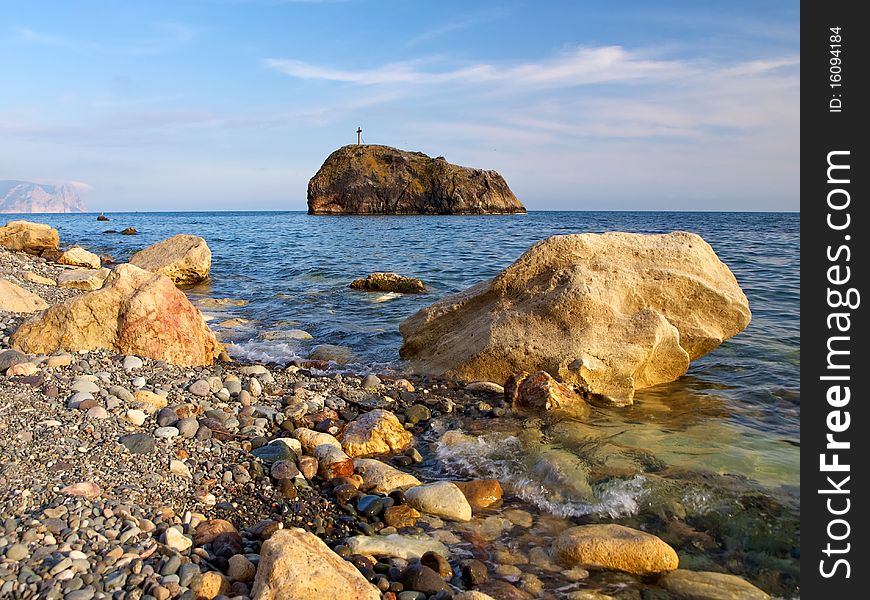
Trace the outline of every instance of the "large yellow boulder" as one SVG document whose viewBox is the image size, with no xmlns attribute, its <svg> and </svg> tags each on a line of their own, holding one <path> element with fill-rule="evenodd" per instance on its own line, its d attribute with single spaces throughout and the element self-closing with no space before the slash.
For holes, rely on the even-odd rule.
<svg viewBox="0 0 870 600">
<path fill-rule="evenodd" d="M 36 255 L 46 250 L 59 250 L 59 236 L 58 231 L 45 224 L 19 220 L 8 222 L 4 227 L 0 227 L 0 245 L 14 251 L 21 251 Z"/>
<path fill-rule="evenodd" d="M 205 240 L 198 236 L 183 234 L 178 234 L 135 253 L 130 259 L 130 263 L 146 270 L 165 275 L 178 285 L 193 284 L 207 279 L 210 273 L 211 257 L 211 252 Z"/>
</svg>

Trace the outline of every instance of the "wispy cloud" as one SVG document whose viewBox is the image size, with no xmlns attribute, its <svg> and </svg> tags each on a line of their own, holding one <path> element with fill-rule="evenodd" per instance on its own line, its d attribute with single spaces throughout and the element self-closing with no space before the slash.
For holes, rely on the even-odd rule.
<svg viewBox="0 0 870 600">
<path fill-rule="evenodd" d="M 127 38 L 115 40 L 108 38 L 98 42 L 44 32 L 21 26 L 14 28 L 18 41 L 24 43 L 65 49 L 69 51 L 103 55 L 150 56 L 167 53 L 193 41 L 196 36 L 196 30 L 182 23 L 174 22 L 162 22 L 153 26 L 152 35 L 135 38 Z"/>
<path fill-rule="evenodd" d="M 365 85 L 402 84 L 436 85 L 450 83 L 473 85 L 501 83 L 519 87 L 562 87 L 589 84 L 639 80 L 667 75 L 673 76 L 685 71 L 685 65 L 680 61 L 656 60 L 618 46 L 582 47 L 556 57 L 536 62 L 526 62 L 510 65 L 479 63 L 446 70 L 423 70 L 423 61 L 396 62 L 369 69 L 351 70 L 325 67 L 294 59 L 265 58 L 263 64 L 267 67 L 295 78 L 353 83 Z"/>
<path fill-rule="evenodd" d="M 424 43 L 440 37 L 449 33 L 466 29 L 485 23 L 508 17 L 512 12 L 506 7 L 499 7 L 494 9 L 482 12 L 476 13 L 435 26 L 417 35 L 409 40 L 407 44 L 409 47 Z"/>
</svg>

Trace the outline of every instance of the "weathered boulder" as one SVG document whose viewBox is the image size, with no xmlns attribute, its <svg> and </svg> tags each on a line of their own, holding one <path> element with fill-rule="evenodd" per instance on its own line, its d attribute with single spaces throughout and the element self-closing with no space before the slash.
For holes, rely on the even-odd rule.
<svg viewBox="0 0 870 600">
<path fill-rule="evenodd" d="M 425 284 L 419 279 L 402 276 L 392 272 L 376 272 L 370 274 L 366 278 L 354 280 L 350 285 L 351 288 L 362 291 L 377 292 L 421 293 L 426 291 Z"/>
<path fill-rule="evenodd" d="M 57 283 L 58 287 L 78 289 L 86 291 L 93 291 L 101 288 L 110 274 L 110 270 L 106 268 L 98 268 L 96 269 L 78 269 L 61 272 L 58 276 Z"/>
<path fill-rule="evenodd" d="M 192 284 L 208 279 L 211 263 L 211 252 L 205 240 L 199 236 L 184 234 L 178 234 L 148 247 L 134 254 L 130 259 L 130 263 L 149 271 L 165 275 L 178 285 Z"/>
<path fill-rule="evenodd" d="M 330 434 L 321 432 L 306 428 L 296 428 L 292 434 L 295 439 L 299 441 L 303 451 L 312 455 L 316 447 L 322 444 L 327 444 L 332 445 L 339 449 L 342 449 L 342 445 L 335 437 Z"/>
<path fill-rule="evenodd" d="M 328 443 L 317 446 L 314 450 L 314 456 L 318 462 L 318 474 L 325 479 L 331 479 L 337 477 L 348 477 L 354 474 L 354 464 L 352 459 L 346 455 L 342 448 L 337 448 L 333 445 Z"/>
<path fill-rule="evenodd" d="M 495 277 L 423 309 L 405 320 L 399 328 L 405 340 L 400 353 L 415 371 L 467 380 L 503 381 L 518 371 L 546 371 L 565 383 L 577 385 L 588 396 L 618 404 L 631 404 L 635 390 L 676 379 L 686 372 L 690 361 L 705 354 L 746 327 L 751 317 L 747 300 L 732 273 L 700 236 L 686 232 L 652 235 L 624 233 L 557 235 L 534 245 L 514 263 Z"/>
<path fill-rule="evenodd" d="M 342 446 L 347 455 L 353 458 L 400 452 L 408 448 L 413 438 L 412 434 L 404 428 L 393 413 L 382 409 L 376 409 L 362 415 L 347 425 L 342 436 Z"/>
<path fill-rule="evenodd" d="M 472 517 L 472 509 L 464 494 L 453 482 L 445 481 L 440 481 L 412 487 L 405 492 L 405 498 L 408 505 L 422 512 L 455 521 L 470 521 Z"/>
<path fill-rule="evenodd" d="M 40 254 L 45 250 L 59 250 L 59 236 L 58 231 L 45 224 L 20 220 L 8 222 L 4 227 L 0 227 L 0 245 L 14 251 L 21 251 L 36 255 Z"/>
<path fill-rule="evenodd" d="M 509 377 L 505 385 L 505 398 L 511 405 L 513 411 L 519 415 L 525 415 L 538 416 L 546 414 L 557 416 L 567 416 L 575 418 L 586 418 L 590 412 L 590 407 L 582 397 L 575 391 L 571 387 L 557 381 L 545 371 L 539 371 L 531 375 L 524 371 Z"/>
<path fill-rule="evenodd" d="M 357 459 L 353 461 L 356 470 L 363 479 L 365 487 L 384 494 L 388 494 L 396 490 L 402 490 L 422 484 L 419 480 L 412 475 L 399 470 L 381 461 L 374 459 Z"/>
<path fill-rule="evenodd" d="M 78 246 L 75 246 L 63 252 L 57 257 L 56 262 L 60 264 L 87 268 L 88 269 L 99 269 L 101 266 L 101 261 L 98 256 Z"/>
<path fill-rule="evenodd" d="M 39 296 L 25 289 L 10 281 L 4 279 L 0 279 L 0 311 L 19 313 L 31 313 L 48 308 L 48 304 Z"/>
<path fill-rule="evenodd" d="M 308 184 L 308 213 L 318 215 L 353 214 L 501 214 L 526 213 L 524 209 L 499 173 L 454 165 L 440 157 L 433 159 L 421 152 L 409 152 L 381 145 L 348 145 L 332 153 Z"/>
<path fill-rule="evenodd" d="M 379 600 L 382 594 L 375 586 L 369 583 L 351 563 L 341 558 L 316 536 L 300 529 L 282 529 L 277 531 L 262 545 L 259 564 L 251 595 L 254 600 L 281 600 L 297 598 L 307 598 L 321 600 Z"/>
<path fill-rule="evenodd" d="M 576 526 L 565 530 L 554 540 L 551 553 L 554 559 L 570 567 L 578 567 L 606 570 L 615 570 L 638 574 L 647 574 L 671 571 L 677 568 L 679 560 L 675 550 L 658 537 L 638 530 L 614 524 Z"/>
<path fill-rule="evenodd" d="M 682 600 L 770 600 L 770 595 L 748 582 L 734 575 L 722 573 L 694 571 L 679 569 L 667 574 L 659 580 L 659 584 L 678 598 Z"/>
<path fill-rule="evenodd" d="M 101 289 L 69 299 L 29 318 L 14 332 L 10 340 L 13 347 L 32 354 L 50 354 L 59 349 L 74 351 L 104 348 L 125 354 L 153 358 L 182 366 L 211 365 L 222 348 L 206 325 L 199 310 L 193 307 L 183 293 L 165 276 L 148 272 L 128 263 L 115 268 Z"/>
</svg>

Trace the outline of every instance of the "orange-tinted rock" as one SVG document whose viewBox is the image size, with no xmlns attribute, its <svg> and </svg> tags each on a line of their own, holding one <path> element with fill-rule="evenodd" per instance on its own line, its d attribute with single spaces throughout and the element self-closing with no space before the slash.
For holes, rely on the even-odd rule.
<svg viewBox="0 0 870 600">
<path fill-rule="evenodd" d="M 475 480 L 467 482 L 454 482 L 459 488 L 465 496 L 474 511 L 489 508 L 500 504 L 503 496 L 503 490 L 498 480 L 492 479 L 485 479 L 483 480 Z"/>
<path fill-rule="evenodd" d="M 193 307 L 184 294 L 166 277 L 143 270 L 129 264 L 121 264 L 111 273 L 101 289 L 66 300 L 26 320 L 12 335 L 11 346 L 33 354 L 50 354 L 58 350 L 75 351 L 102 348 L 125 354 L 153 358 L 182 366 L 211 365 L 222 348 L 205 323 L 199 310 Z"/>
<path fill-rule="evenodd" d="M 386 410 L 378 409 L 364 414 L 348 424 L 343 433 L 342 440 L 342 446 L 345 452 L 353 458 L 358 458 L 381 454 L 389 454 L 403 451 L 408 448 L 413 437 L 411 433 L 403 427 L 394 414 Z"/>
<path fill-rule="evenodd" d="M 505 387 L 505 395 L 515 413 L 521 415 L 539 415 L 549 414 L 557 416 L 569 416 L 575 418 L 586 418 L 590 412 L 590 407 L 580 395 L 570 387 L 556 380 L 545 371 L 539 371 L 532 374 L 521 372 L 510 377 L 507 381 Z"/>
</svg>

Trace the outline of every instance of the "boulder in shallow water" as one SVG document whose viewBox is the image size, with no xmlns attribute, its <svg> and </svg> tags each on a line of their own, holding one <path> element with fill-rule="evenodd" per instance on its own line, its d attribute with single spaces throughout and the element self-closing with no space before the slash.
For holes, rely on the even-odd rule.
<svg viewBox="0 0 870 600">
<path fill-rule="evenodd" d="M 0 245 L 10 250 L 25 252 L 29 254 L 38 255 L 47 250 L 57 251 L 59 247 L 59 236 L 58 231 L 45 224 L 20 220 L 8 222 L 5 226 L 0 227 Z"/>
<path fill-rule="evenodd" d="M 739 577 L 724 573 L 692 571 L 683 569 L 678 569 L 667 574 L 659 580 L 659 584 L 681 600 L 770 600 L 770 596 L 760 589 Z"/>
<path fill-rule="evenodd" d="M 559 382 L 544 370 L 531 374 L 524 371 L 510 376 L 505 385 L 505 398 L 511 405 L 513 411 L 519 415 L 539 416 L 544 415 L 565 416 L 580 419 L 588 417 L 590 412 L 590 407 L 582 397 L 569 386 Z"/>
<path fill-rule="evenodd" d="M 504 381 L 517 371 L 546 371 L 564 383 L 575 385 L 589 397 L 617 404 L 631 404 L 635 390 L 677 379 L 687 371 L 690 361 L 705 354 L 746 327 L 751 317 L 747 300 L 733 274 L 700 236 L 684 232 L 652 235 L 625 233 L 558 235 L 537 243 L 496 277 L 441 300 L 406 319 L 399 327 L 404 339 L 400 354 L 416 372 L 467 380 Z"/>
<path fill-rule="evenodd" d="M 39 296 L 21 287 L 14 283 L 0 278 L 0 311 L 19 313 L 32 313 L 47 308 L 48 304 Z"/>
<path fill-rule="evenodd" d="M 72 266 L 83 267 L 89 269 L 99 269 L 101 266 L 101 261 L 98 256 L 78 246 L 75 246 L 63 252 L 57 257 L 56 262 L 60 264 Z"/>
<path fill-rule="evenodd" d="M 677 568 L 679 560 L 673 548 L 656 536 L 631 528 L 614 524 L 577 526 L 567 529 L 557 537 L 552 546 L 552 557 L 569 567 L 579 567 L 602 570 L 614 570 L 643 575 L 671 571 Z"/>
<path fill-rule="evenodd" d="M 426 291 L 425 284 L 419 279 L 402 276 L 392 272 L 375 272 L 362 279 L 353 280 L 350 286 L 354 290 L 373 292 L 421 293 Z"/>
<path fill-rule="evenodd" d="M 366 580 L 354 566 L 334 552 L 316 536 L 300 529 L 282 529 L 277 531 L 262 545 L 259 564 L 251 595 L 253 600 L 315 599 L 320 600 L 380 600 L 381 592 Z"/>
<path fill-rule="evenodd" d="M 12 335 L 10 345 L 25 352 L 35 354 L 50 354 L 60 349 L 70 352 L 103 348 L 124 354 L 151 358 L 182 366 L 211 365 L 222 348 L 206 325 L 199 310 L 193 307 L 183 293 L 165 276 L 148 272 L 130 264 L 122 264 L 115 268 L 101 289 L 69 299 L 27 319 Z"/>
<path fill-rule="evenodd" d="M 321 344 L 314 347 L 311 351 L 309 358 L 315 361 L 331 361 L 340 364 L 347 364 L 356 362 L 358 360 L 351 349 L 344 346 L 328 344 Z"/>
<path fill-rule="evenodd" d="M 130 263 L 149 271 L 165 275 L 178 285 L 194 284 L 203 281 L 208 278 L 210 272 L 211 258 L 211 252 L 205 240 L 199 236 L 184 234 L 178 234 L 148 247 L 134 254 L 130 259 Z"/>
<path fill-rule="evenodd" d="M 404 428 L 393 413 L 382 409 L 377 409 L 363 414 L 347 425 L 342 436 L 342 446 L 345 452 L 352 458 L 363 457 L 380 454 L 390 454 L 400 452 L 408 448 L 413 438 L 412 434 Z"/>
<path fill-rule="evenodd" d="M 472 517 L 472 509 L 464 494 L 453 482 L 445 481 L 439 481 L 410 488 L 405 493 L 406 504 L 422 512 L 454 521 L 470 521 Z"/>
<path fill-rule="evenodd" d="M 494 479 L 481 479 L 465 482 L 455 482 L 466 498 L 474 511 L 490 508 L 500 504 L 503 496 L 503 490 L 498 480 Z"/>
</svg>

